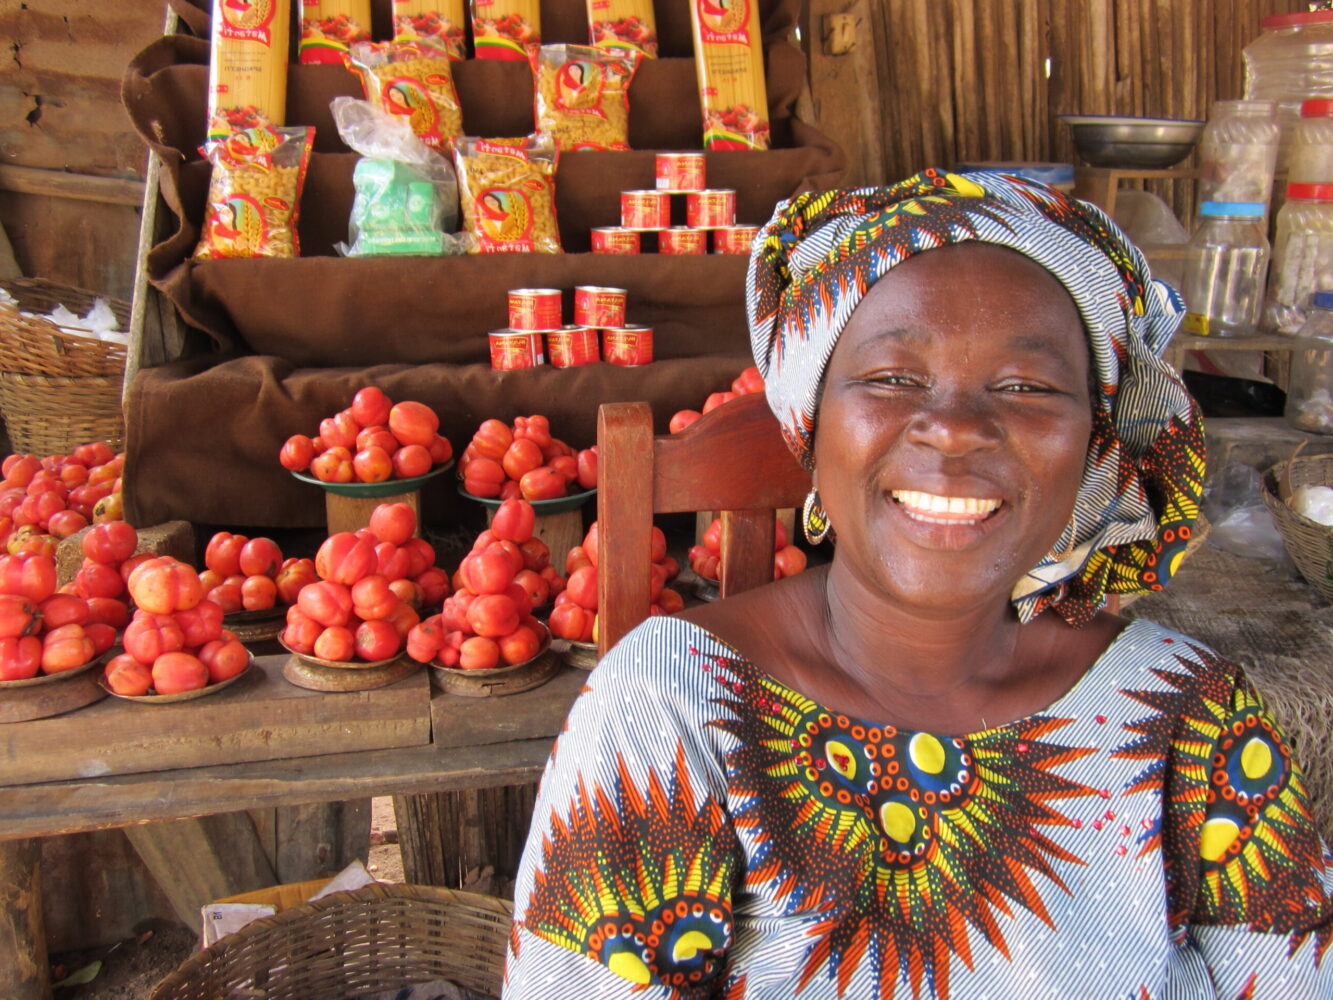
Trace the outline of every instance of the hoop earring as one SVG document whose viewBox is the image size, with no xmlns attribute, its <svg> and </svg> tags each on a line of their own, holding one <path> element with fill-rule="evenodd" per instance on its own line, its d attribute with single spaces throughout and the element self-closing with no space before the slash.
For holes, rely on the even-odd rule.
<svg viewBox="0 0 1333 1000">
<path fill-rule="evenodd" d="M 831 527 L 827 514 L 819 500 L 818 488 L 812 487 L 805 500 L 802 511 L 802 526 L 805 539 L 812 545 L 818 545 L 823 542 L 830 532 Z"/>
</svg>

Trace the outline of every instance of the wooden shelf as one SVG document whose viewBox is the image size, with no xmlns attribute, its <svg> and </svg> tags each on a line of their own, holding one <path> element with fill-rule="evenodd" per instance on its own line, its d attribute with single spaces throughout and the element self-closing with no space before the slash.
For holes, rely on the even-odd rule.
<svg viewBox="0 0 1333 1000">
<path fill-rule="evenodd" d="M 1113 215 L 1118 191 L 1121 181 L 1162 179 L 1181 180 L 1197 180 L 1200 175 L 1199 169 L 1192 167 L 1177 167 L 1161 169 L 1108 168 L 1076 165 L 1074 197 L 1094 203 L 1109 215 Z"/>
</svg>

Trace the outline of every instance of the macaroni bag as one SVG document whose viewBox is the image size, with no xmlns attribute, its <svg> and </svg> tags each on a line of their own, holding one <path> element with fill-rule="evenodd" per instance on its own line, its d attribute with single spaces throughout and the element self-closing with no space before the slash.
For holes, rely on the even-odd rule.
<svg viewBox="0 0 1333 1000">
<path fill-rule="evenodd" d="M 530 57 L 536 82 L 535 103 L 537 131 L 551 134 L 560 150 L 596 149 L 601 150 L 628 150 L 629 89 L 641 56 L 636 52 L 613 52 L 594 47 L 564 44 L 554 44 L 531 48 Z"/>
<path fill-rule="evenodd" d="M 414 133 L 429 147 L 447 153 L 454 139 L 462 133 L 462 113 L 452 74 L 452 62 L 444 50 L 429 42 L 419 41 L 376 43 L 359 42 L 351 45 L 350 64 L 360 75 L 366 98 L 387 112 L 407 119 Z"/>
<path fill-rule="evenodd" d="M 313 127 L 278 127 L 259 125 L 244 129 L 201 150 L 211 162 L 212 170 L 201 237 L 193 256 L 197 260 L 264 257 L 291 258 L 299 256 L 298 222 L 300 198 L 309 161 L 314 132 Z"/>
<path fill-rule="evenodd" d="M 455 142 L 455 158 L 465 230 L 473 235 L 477 243 L 472 252 L 487 253 L 520 252 L 562 253 L 554 202 L 555 146 L 551 137 L 540 133 L 526 138 L 502 139 L 461 138 Z"/>
</svg>

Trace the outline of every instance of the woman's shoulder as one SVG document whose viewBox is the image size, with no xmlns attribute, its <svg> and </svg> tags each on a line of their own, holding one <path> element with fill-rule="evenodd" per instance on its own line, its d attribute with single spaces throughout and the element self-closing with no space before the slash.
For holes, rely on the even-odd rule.
<svg viewBox="0 0 1333 1000">
<path fill-rule="evenodd" d="M 642 622 L 623 637 L 598 663 L 589 680 L 589 687 L 610 686 L 627 687 L 646 693 L 667 696 L 711 687 L 710 670 L 702 668 L 721 659 L 731 663 L 743 660 L 735 649 L 705 627 L 685 618 L 674 616 L 654 616 Z"/>
<path fill-rule="evenodd" d="M 1211 687 L 1239 684 L 1245 674 L 1242 666 L 1204 641 L 1148 619 L 1131 619 L 1105 650 L 1100 661 L 1105 671 L 1125 686 L 1169 684 L 1174 687 L 1205 685 Z"/>
</svg>

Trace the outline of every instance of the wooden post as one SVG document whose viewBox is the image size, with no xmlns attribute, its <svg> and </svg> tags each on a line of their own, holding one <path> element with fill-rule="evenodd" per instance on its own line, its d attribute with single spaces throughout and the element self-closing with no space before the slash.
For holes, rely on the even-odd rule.
<svg viewBox="0 0 1333 1000">
<path fill-rule="evenodd" d="M 0 841 L 0 995 L 9 1000 L 48 1000 L 52 997 L 42 915 L 38 840 Z"/>
<path fill-rule="evenodd" d="M 326 490 L 326 524 L 329 535 L 340 532 L 354 532 L 367 526 L 372 512 L 378 505 L 402 502 L 411 506 L 420 526 L 420 490 L 413 490 L 402 494 L 379 497 L 358 497 L 342 496 Z"/>
</svg>

